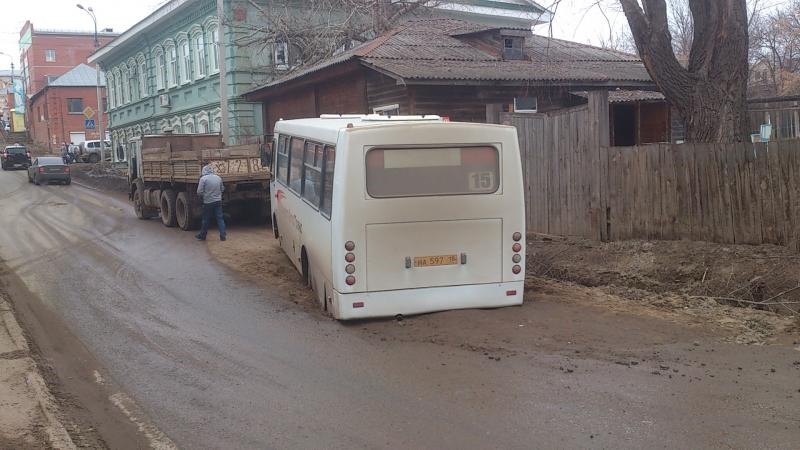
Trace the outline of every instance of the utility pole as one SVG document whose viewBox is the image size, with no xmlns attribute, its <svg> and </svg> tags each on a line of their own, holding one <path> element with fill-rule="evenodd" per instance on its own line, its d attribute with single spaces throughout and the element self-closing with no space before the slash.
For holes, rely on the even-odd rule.
<svg viewBox="0 0 800 450">
<path fill-rule="evenodd" d="M 101 69 L 98 61 L 96 65 L 96 87 L 98 124 L 100 137 L 99 136 L 100 146 L 101 166 L 105 164 L 105 143 L 104 110 L 104 106 L 102 101 L 101 88 Z M 98 37 L 96 16 L 91 6 L 84 8 L 81 4 L 77 4 L 76 6 L 87 13 L 92 18 L 94 26 L 94 47 L 96 52 L 99 48 L 99 41 Z"/>
<path fill-rule="evenodd" d="M 224 145 L 228 145 L 230 137 L 229 126 L 228 95 L 227 74 L 226 58 L 225 55 L 226 51 L 226 47 L 223 43 L 223 39 L 225 35 L 224 28 L 224 4 L 225 0 L 217 0 L 218 35 L 217 42 L 218 49 L 217 49 L 219 72 L 220 99 L 221 119 L 221 126 L 222 140 Z"/>
</svg>

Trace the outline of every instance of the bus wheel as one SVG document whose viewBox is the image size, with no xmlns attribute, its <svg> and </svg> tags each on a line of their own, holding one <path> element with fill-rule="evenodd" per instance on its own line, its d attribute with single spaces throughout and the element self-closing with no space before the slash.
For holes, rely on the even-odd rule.
<svg viewBox="0 0 800 450">
<path fill-rule="evenodd" d="M 301 251 L 301 270 L 303 282 L 307 287 L 310 286 L 310 282 L 309 263 L 305 247 L 303 247 Z"/>
<path fill-rule="evenodd" d="M 194 227 L 195 223 L 193 216 L 192 206 L 189 200 L 189 195 L 185 192 L 179 192 L 176 197 L 175 209 L 176 213 L 176 220 L 178 227 L 185 231 L 191 231 Z"/>
<path fill-rule="evenodd" d="M 162 191 L 160 202 L 161 210 L 161 216 L 163 224 L 168 227 L 175 227 L 177 223 L 176 208 L 176 194 L 174 190 L 170 189 L 167 189 Z"/>
</svg>

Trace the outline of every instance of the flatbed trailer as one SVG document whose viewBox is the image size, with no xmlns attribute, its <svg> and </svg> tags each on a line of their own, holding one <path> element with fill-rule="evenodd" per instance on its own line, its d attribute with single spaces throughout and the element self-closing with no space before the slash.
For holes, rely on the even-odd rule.
<svg viewBox="0 0 800 450">
<path fill-rule="evenodd" d="M 178 227 L 186 231 L 198 228 L 202 213 L 202 202 L 196 193 L 202 167 L 209 164 L 213 166 L 216 174 L 222 178 L 225 189 L 223 195 L 223 209 L 228 216 L 248 219 L 256 223 L 266 223 L 269 217 L 269 183 L 271 176 L 269 167 L 261 164 L 262 144 L 253 144 L 224 147 L 218 134 L 164 134 L 160 135 L 147 135 L 128 141 L 128 152 L 130 161 L 129 176 L 129 196 L 138 219 L 148 219 L 160 215 L 163 224 L 168 227 Z"/>
</svg>

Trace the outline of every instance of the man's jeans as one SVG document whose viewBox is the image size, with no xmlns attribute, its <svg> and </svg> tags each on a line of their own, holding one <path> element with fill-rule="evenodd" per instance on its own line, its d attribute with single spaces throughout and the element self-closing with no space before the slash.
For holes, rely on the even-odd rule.
<svg viewBox="0 0 800 450">
<path fill-rule="evenodd" d="M 215 202 L 208 204 L 203 204 L 203 209 L 201 230 L 198 235 L 198 238 L 205 239 L 207 235 L 209 224 L 212 214 L 215 216 L 221 239 L 226 236 L 226 229 L 222 209 L 222 202 Z"/>
</svg>

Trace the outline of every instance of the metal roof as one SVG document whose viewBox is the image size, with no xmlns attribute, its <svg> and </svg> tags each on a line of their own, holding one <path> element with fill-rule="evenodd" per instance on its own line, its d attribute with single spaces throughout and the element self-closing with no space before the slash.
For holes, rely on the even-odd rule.
<svg viewBox="0 0 800 450">
<path fill-rule="evenodd" d="M 49 87 L 83 87 L 96 86 L 97 73 L 95 68 L 90 67 L 85 64 L 80 64 L 61 76 L 60 76 L 54 81 L 48 84 Z M 103 73 L 101 71 L 101 79 L 100 77 L 101 86 L 105 86 L 105 78 Z"/>
<path fill-rule="evenodd" d="M 655 91 L 631 90 L 613 90 L 609 92 L 609 103 L 645 102 L 650 101 L 664 101 L 665 97 L 661 92 Z M 584 91 L 580 91 L 578 92 L 571 92 L 571 94 L 588 99 L 588 92 Z"/>
<path fill-rule="evenodd" d="M 497 53 L 491 53 L 485 42 L 476 43 L 475 33 L 490 33 L 502 28 L 486 27 L 457 19 L 424 19 L 410 21 L 370 42 L 317 64 L 296 71 L 252 91 L 275 87 L 351 60 L 357 60 L 367 66 L 407 82 L 426 80 L 477 82 L 540 82 L 572 84 L 583 82 L 590 84 L 648 84 L 652 81 L 643 64 L 637 56 L 583 44 L 530 34 L 526 38 L 524 51 L 527 60 L 505 60 Z M 466 35 L 464 30 L 476 30 Z"/>
</svg>

